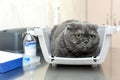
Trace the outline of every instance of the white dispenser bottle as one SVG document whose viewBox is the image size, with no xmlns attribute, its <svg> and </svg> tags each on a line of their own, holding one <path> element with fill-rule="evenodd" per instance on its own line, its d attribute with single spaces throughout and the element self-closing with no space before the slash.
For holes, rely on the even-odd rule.
<svg viewBox="0 0 120 80">
<path fill-rule="evenodd" d="M 23 62 L 23 66 L 31 65 L 32 64 L 38 62 L 40 62 L 40 57 L 38 56 L 36 56 L 36 52 L 37 54 L 36 49 L 36 44 L 37 44 L 35 39 L 34 36 L 32 36 L 29 32 L 29 30 L 27 30 L 26 35 L 23 41 L 24 53 Z"/>
<path fill-rule="evenodd" d="M 29 33 L 26 33 L 26 35 L 23 41 L 24 50 L 24 54 L 27 55 L 32 56 L 36 56 L 36 41 L 33 36 Z"/>
</svg>

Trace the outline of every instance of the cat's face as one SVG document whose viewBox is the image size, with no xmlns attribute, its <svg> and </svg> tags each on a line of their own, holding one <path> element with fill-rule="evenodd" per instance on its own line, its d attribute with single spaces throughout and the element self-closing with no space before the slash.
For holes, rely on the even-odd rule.
<svg viewBox="0 0 120 80">
<path fill-rule="evenodd" d="M 65 25 L 66 27 L 64 34 L 65 41 L 66 43 L 71 45 L 72 46 L 71 51 L 74 52 L 91 52 L 96 49 L 97 46 L 98 48 L 99 42 L 99 36 L 97 30 L 97 26 L 92 24 L 82 23 L 83 24 L 79 23 L 72 23 Z"/>
</svg>

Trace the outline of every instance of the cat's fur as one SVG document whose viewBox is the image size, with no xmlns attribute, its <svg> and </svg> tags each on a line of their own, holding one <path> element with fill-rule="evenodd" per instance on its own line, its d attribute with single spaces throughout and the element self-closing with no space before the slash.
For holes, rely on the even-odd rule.
<svg viewBox="0 0 120 80">
<path fill-rule="evenodd" d="M 53 30 L 52 28 L 51 37 L 51 50 L 52 56 L 63 57 L 88 57 L 97 56 L 99 53 L 99 42 L 100 40 L 99 35 L 97 31 L 98 26 L 96 25 L 90 24 L 85 22 L 81 22 L 76 20 L 68 20 L 66 21 L 61 24 L 54 26 Z"/>
</svg>

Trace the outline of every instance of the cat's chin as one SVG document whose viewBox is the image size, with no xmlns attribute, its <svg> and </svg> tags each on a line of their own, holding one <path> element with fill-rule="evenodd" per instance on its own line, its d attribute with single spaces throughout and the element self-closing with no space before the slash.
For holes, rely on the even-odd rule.
<svg viewBox="0 0 120 80">
<path fill-rule="evenodd" d="M 87 47 L 83 47 L 82 50 L 83 51 L 88 51 Z"/>
</svg>

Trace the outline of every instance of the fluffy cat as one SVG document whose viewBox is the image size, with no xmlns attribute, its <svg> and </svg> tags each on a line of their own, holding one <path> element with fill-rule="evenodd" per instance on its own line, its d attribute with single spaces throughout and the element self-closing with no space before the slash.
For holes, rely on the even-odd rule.
<svg viewBox="0 0 120 80">
<path fill-rule="evenodd" d="M 99 35 L 97 31 L 98 26 L 96 25 L 90 24 L 85 22 L 81 22 L 77 20 L 68 20 L 66 21 L 61 24 L 59 24 L 55 26 L 54 27 L 51 32 L 51 51 L 53 58 L 54 56 L 61 57 L 93 57 L 91 56 L 96 57 L 99 53 L 99 44 L 100 40 Z"/>
</svg>

